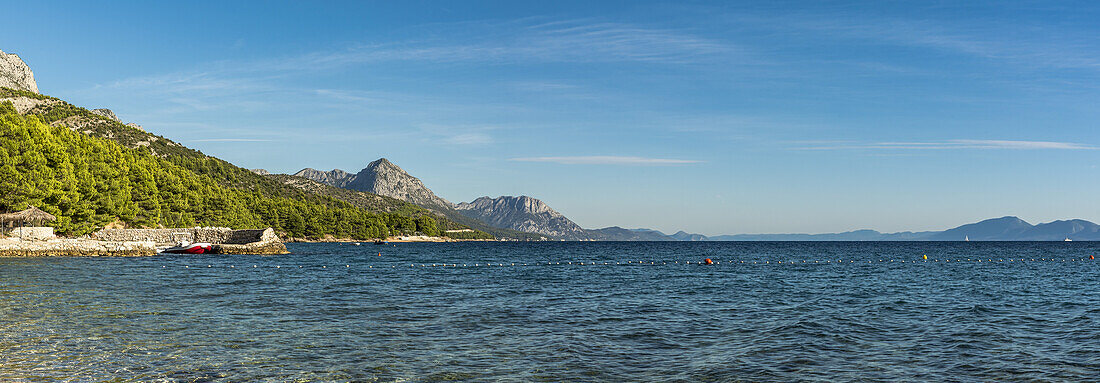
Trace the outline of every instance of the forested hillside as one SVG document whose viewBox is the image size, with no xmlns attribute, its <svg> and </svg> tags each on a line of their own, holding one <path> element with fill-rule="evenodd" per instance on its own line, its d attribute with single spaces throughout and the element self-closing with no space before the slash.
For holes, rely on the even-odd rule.
<svg viewBox="0 0 1100 383">
<path fill-rule="evenodd" d="M 388 208 L 371 211 L 344 201 L 307 192 L 263 177 L 163 138 L 94 114 L 59 100 L 29 92 L 0 88 L 0 98 L 18 98 L 33 106 L 21 116 L 11 102 L 0 102 L 0 210 L 17 210 L 33 204 L 59 217 L 54 225 L 59 233 L 81 235 L 116 221 L 131 227 L 227 226 L 237 228 L 273 227 L 291 237 L 321 237 L 326 235 L 362 239 L 417 233 L 436 235 L 444 228 L 465 227 L 427 214 L 424 210 L 401 201 L 381 200 L 381 204 L 397 204 Z"/>
</svg>

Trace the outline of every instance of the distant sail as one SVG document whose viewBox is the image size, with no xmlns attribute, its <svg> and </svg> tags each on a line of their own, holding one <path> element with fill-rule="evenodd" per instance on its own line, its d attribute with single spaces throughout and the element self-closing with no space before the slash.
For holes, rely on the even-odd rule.
<svg viewBox="0 0 1100 383">
<path fill-rule="evenodd" d="M 969 236 L 965 236 L 965 239 L 964 240 L 968 242 L 970 241 L 968 237 Z"/>
</svg>

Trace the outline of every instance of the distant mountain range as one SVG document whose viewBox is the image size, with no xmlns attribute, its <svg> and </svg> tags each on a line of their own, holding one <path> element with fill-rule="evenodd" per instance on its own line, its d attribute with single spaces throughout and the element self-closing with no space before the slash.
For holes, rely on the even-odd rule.
<svg viewBox="0 0 1100 383">
<path fill-rule="evenodd" d="M 680 240 L 711 241 L 965 241 L 1063 241 L 1067 239 L 1075 241 L 1085 241 L 1100 240 L 1100 225 L 1080 219 L 1055 221 L 1033 225 L 1013 215 L 999 218 L 985 220 L 942 231 L 884 233 L 873 230 L 861 230 L 839 233 L 815 234 L 753 234 L 723 235 L 710 237 L 702 235 L 679 232 L 671 236 Z"/>
<path fill-rule="evenodd" d="M 395 198 L 416 204 L 437 212 L 458 222 L 480 228 L 490 227 L 539 234 L 551 239 L 611 241 L 964 241 L 1033 241 L 1100 240 L 1100 225 L 1084 220 L 1057 221 L 1034 225 L 1012 216 L 986 220 L 941 231 L 883 233 L 868 229 L 837 233 L 813 234 L 744 234 L 709 236 L 681 231 L 671 235 L 649 229 L 628 229 L 615 226 L 598 229 L 585 229 L 537 198 L 522 196 L 481 197 L 469 202 L 454 204 L 436 195 L 419 180 L 385 158 L 380 158 L 355 174 L 338 169 L 326 172 L 308 168 L 301 170 L 293 175 L 332 186 Z"/>
<path fill-rule="evenodd" d="M 649 230 L 632 230 L 615 227 L 596 229 L 584 229 L 537 198 L 522 196 L 481 197 L 469 202 L 454 204 L 438 196 L 428 188 L 422 182 L 385 158 L 372 162 L 356 174 L 338 169 L 324 171 L 308 168 L 303 169 L 293 175 L 331 186 L 395 198 L 421 206 L 441 214 L 451 219 L 478 229 L 488 231 L 485 226 L 542 235 L 549 239 L 558 239 L 580 241 L 591 240 L 614 241 L 663 241 L 676 240 L 658 232 Z"/>
</svg>

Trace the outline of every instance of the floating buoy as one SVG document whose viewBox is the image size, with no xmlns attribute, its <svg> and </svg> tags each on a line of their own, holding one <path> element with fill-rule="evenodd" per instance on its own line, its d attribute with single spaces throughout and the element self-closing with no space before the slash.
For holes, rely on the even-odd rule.
<svg viewBox="0 0 1100 383">
<path fill-rule="evenodd" d="M 923 255 L 923 259 L 926 260 L 928 259 L 927 255 Z"/>
<path fill-rule="evenodd" d="M 378 254 L 379 258 L 381 255 L 380 251 Z"/>
<path fill-rule="evenodd" d="M 1094 255 L 1090 255 L 1089 258 L 1090 260 L 1094 260 L 1095 259 Z"/>
<path fill-rule="evenodd" d="M 705 260 L 705 264 L 708 265 L 713 265 L 713 261 L 709 258 L 706 258 Z"/>
</svg>

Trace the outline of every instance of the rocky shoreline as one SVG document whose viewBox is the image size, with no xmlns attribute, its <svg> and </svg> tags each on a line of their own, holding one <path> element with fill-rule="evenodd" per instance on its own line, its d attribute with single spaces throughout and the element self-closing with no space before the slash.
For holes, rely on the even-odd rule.
<svg viewBox="0 0 1100 383">
<path fill-rule="evenodd" d="M 64 256 L 85 256 L 94 257 L 98 256 L 127 257 L 153 256 L 158 253 L 155 245 L 152 241 L 136 242 L 117 242 L 80 239 L 23 240 L 16 238 L 0 239 L 0 257 L 41 257 Z"/>
<path fill-rule="evenodd" d="M 396 237 L 388 237 L 382 241 L 393 243 L 416 242 L 496 242 L 501 240 L 493 239 L 456 239 L 447 237 L 429 236 L 400 236 Z M 330 236 L 318 239 L 302 238 L 288 238 L 286 242 L 299 243 L 370 243 L 374 241 L 370 240 L 360 240 L 348 238 L 336 238 Z"/>
<path fill-rule="evenodd" d="M 52 229 L 47 236 L 40 235 L 32 238 L 0 238 L 0 257 L 29 257 L 78 256 L 95 257 L 99 256 L 122 257 L 153 256 L 158 254 L 158 247 L 174 246 L 177 235 L 190 242 L 208 242 L 212 244 L 211 254 L 236 255 L 276 255 L 289 253 L 281 239 L 270 228 L 262 230 L 233 230 L 226 228 L 190 228 L 186 229 L 116 229 L 102 230 L 86 238 L 57 238 L 52 236 Z"/>
</svg>

